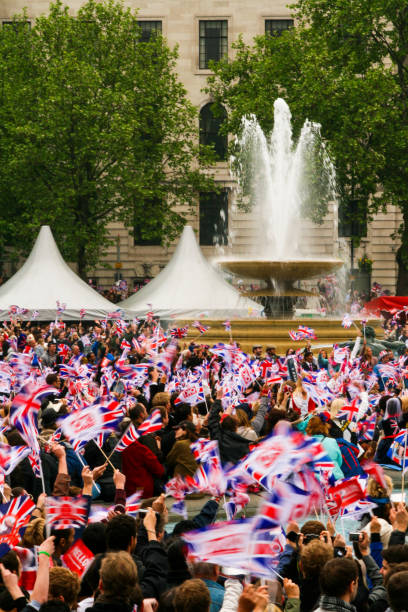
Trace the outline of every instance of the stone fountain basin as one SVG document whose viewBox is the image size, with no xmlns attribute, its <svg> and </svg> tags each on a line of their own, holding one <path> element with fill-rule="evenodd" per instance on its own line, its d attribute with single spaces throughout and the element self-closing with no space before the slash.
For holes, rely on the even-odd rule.
<svg viewBox="0 0 408 612">
<path fill-rule="evenodd" d="M 326 259 L 320 258 L 318 259 L 269 260 L 259 259 L 222 259 L 217 262 L 223 269 L 241 277 L 245 278 L 269 281 L 270 279 L 283 282 L 293 282 L 297 280 L 301 280 L 323 275 L 334 271 L 342 267 L 344 263 L 341 259 L 331 258 Z"/>
</svg>

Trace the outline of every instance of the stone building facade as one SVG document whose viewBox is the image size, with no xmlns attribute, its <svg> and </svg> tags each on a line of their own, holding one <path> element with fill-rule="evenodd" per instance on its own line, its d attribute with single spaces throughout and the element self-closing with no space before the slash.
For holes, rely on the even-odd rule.
<svg viewBox="0 0 408 612">
<path fill-rule="evenodd" d="M 126 0 L 125 4 L 138 9 L 143 34 L 147 36 L 151 30 L 160 29 L 171 47 L 178 45 L 179 57 L 177 66 L 179 77 L 183 83 L 193 104 L 202 110 L 210 101 L 203 92 L 209 71 L 206 67 L 209 58 L 216 58 L 217 53 L 227 52 L 232 54 L 231 44 L 241 33 L 246 43 L 250 43 L 254 36 L 269 30 L 275 31 L 290 26 L 290 16 L 286 0 L 176 0 Z M 174 245 L 167 249 L 154 245 L 141 244 L 119 222 L 110 226 L 117 243 L 109 249 L 106 260 L 112 267 L 96 269 L 94 275 L 100 285 L 109 287 L 115 278 L 124 278 L 131 285 L 140 283 L 146 277 L 155 276 L 166 263 L 174 250 Z M 233 183 L 227 161 L 221 161 L 216 164 L 215 175 L 217 181 L 225 191 L 224 199 L 220 198 L 196 203 L 196 213 L 188 219 L 196 230 L 205 255 L 211 257 L 216 250 L 211 245 L 211 224 L 218 207 L 224 210 L 228 231 L 235 236 L 237 248 L 244 253 L 252 232 L 251 228 L 252 220 L 233 205 Z M 367 238 L 354 253 L 354 263 L 365 252 L 373 261 L 372 280 L 380 283 L 391 292 L 395 291 L 396 271 L 394 250 L 397 246 L 391 237 L 399 226 L 399 214 L 391 206 L 387 212 L 378 214 L 368 226 Z M 337 213 L 331 208 L 323 224 L 315 227 L 312 223 L 305 223 L 305 231 L 311 235 L 312 255 L 340 255 L 350 265 L 350 249 L 349 240 L 338 235 Z M 27 6 L 28 18 L 33 22 L 38 15 L 48 12 L 49 0 L 0 0 L 0 19 L 3 23 Z M 65 0 L 74 14 L 81 4 L 81 0 Z"/>
</svg>

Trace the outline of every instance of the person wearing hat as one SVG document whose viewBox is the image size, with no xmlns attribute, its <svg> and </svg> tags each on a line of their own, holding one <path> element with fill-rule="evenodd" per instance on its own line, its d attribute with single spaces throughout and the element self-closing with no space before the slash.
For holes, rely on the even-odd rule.
<svg viewBox="0 0 408 612">
<path fill-rule="evenodd" d="M 176 441 L 171 450 L 168 454 L 166 460 L 167 466 L 173 471 L 173 475 L 182 477 L 189 476 L 193 476 L 197 469 L 198 465 L 194 458 L 193 454 L 190 448 L 192 442 L 195 442 L 198 438 L 195 425 L 190 421 L 185 420 L 178 424 L 175 434 Z"/>
<path fill-rule="evenodd" d="M 258 360 L 262 359 L 262 352 L 263 346 L 259 344 L 260 345 L 254 345 L 252 348 L 253 355 L 253 359 Z"/>
</svg>

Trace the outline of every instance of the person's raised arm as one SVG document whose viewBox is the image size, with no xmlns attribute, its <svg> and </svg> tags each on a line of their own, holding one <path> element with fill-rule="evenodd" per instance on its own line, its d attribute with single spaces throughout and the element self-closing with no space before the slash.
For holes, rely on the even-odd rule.
<svg viewBox="0 0 408 612">
<path fill-rule="evenodd" d="M 49 582 L 49 578 L 50 560 L 55 550 L 54 540 L 56 536 L 50 536 L 38 547 L 38 566 L 36 579 L 30 600 L 38 602 L 41 604 L 48 600 Z"/>
</svg>

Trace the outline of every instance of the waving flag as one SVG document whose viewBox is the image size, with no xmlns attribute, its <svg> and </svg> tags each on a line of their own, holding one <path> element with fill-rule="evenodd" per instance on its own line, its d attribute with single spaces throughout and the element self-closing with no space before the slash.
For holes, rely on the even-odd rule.
<svg viewBox="0 0 408 612">
<path fill-rule="evenodd" d="M 115 452 L 122 452 L 129 446 L 134 442 L 137 441 L 140 436 L 134 424 L 130 424 L 120 439 L 115 448 Z"/>
<path fill-rule="evenodd" d="M 203 334 L 211 328 L 208 326 L 202 325 L 199 321 L 195 321 L 192 323 L 192 327 L 194 327 L 198 330 L 201 335 Z"/>
<path fill-rule="evenodd" d="M 124 414 L 123 409 L 119 403 L 115 401 L 106 401 L 100 400 L 81 410 L 77 410 L 69 415 L 58 420 L 58 423 L 65 436 L 72 442 L 79 441 L 88 441 L 97 437 L 101 431 L 109 432 L 115 429 L 119 421 L 123 418 Z"/>
<path fill-rule="evenodd" d="M 352 326 L 353 322 L 352 318 L 351 317 L 347 312 L 343 317 L 342 324 L 342 326 L 346 329 L 350 328 Z"/>
<path fill-rule="evenodd" d="M 181 328 L 173 328 L 168 331 L 170 331 L 170 335 L 174 338 L 178 338 L 180 339 L 185 337 L 188 333 L 188 325 Z"/>
<path fill-rule="evenodd" d="M 0 469 L 6 475 L 10 474 L 14 469 L 23 459 L 29 455 L 31 451 L 29 447 L 25 446 L 17 446 L 13 447 L 6 444 L 0 442 Z"/>
<path fill-rule="evenodd" d="M 32 512 L 35 508 L 35 504 L 29 496 L 19 496 L 10 501 L 9 503 L 0 505 L 0 541 L 9 544 L 10 546 L 14 546 L 19 542 L 21 538 L 19 530 L 28 523 Z"/>
<path fill-rule="evenodd" d="M 162 426 L 161 414 L 159 409 L 155 409 L 140 425 L 137 430 L 140 435 L 144 435 L 148 434 L 153 433 L 160 430 Z"/>
<path fill-rule="evenodd" d="M 89 502 L 88 498 L 81 496 L 75 498 L 71 497 L 57 497 L 47 496 L 45 500 L 46 518 L 47 523 L 53 529 L 65 529 L 72 528 L 77 529 L 86 526 L 89 508 Z"/>
<path fill-rule="evenodd" d="M 200 382 L 196 382 L 190 384 L 180 392 L 174 403 L 176 405 L 180 403 L 186 403 L 192 405 L 194 405 L 205 401 L 205 398 L 202 384 Z"/>
<path fill-rule="evenodd" d="M 353 476 L 353 477 L 340 480 L 333 486 L 328 488 L 328 495 L 333 507 L 329 504 L 330 513 L 331 515 L 336 514 L 342 509 L 360 500 L 365 497 L 364 492 L 362 489 L 357 476 Z"/>
<path fill-rule="evenodd" d="M 17 428 L 27 445 L 35 449 L 38 448 L 38 438 L 37 420 L 38 412 L 41 406 L 42 399 L 45 395 L 56 392 L 56 389 L 47 385 L 45 386 L 39 386 L 30 382 L 23 386 L 13 400 L 10 413 L 10 424 Z"/>
</svg>

